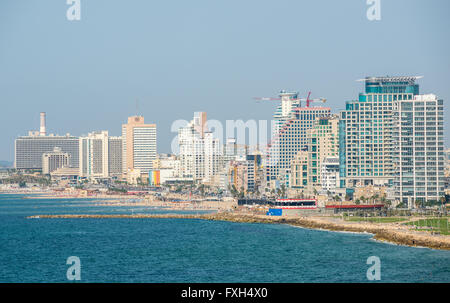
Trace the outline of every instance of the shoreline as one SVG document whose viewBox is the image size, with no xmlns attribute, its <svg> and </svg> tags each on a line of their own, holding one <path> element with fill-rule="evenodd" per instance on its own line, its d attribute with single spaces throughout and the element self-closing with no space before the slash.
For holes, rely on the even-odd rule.
<svg viewBox="0 0 450 303">
<path fill-rule="evenodd" d="M 212 214 L 138 214 L 130 215 L 126 214 L 110 215 L 85 215 L 81 214 L 77 215 L 40 215 L 26 217 L 29 219 L 62 218 L 69 219 L 79 219 L 126 218 L 137 219 L 135 218 L 162 219 L 198 219 L 212 221 L 223 221 L 243 223 L 283 224 L 317 230 L 359 233 L 367 233 L 373 235 L 373 239 L 382 242 L 413 247 L 424 247 L 433 249 L 450 250 L 450 237 L 441 235 L 431 235 L 424 232 L 411 230 L 406 226 L 396 223 L 384 223 L 379 225 L 367 222 L 361 223 L 354 223 L 342 221 L 336 221 L 336 219 L 323 217 L 301 217 L 297 218 L 287 217 L 272 217 L 264 215 L 258 215 L 224 212 L 220 212 Z"/>
</svg>

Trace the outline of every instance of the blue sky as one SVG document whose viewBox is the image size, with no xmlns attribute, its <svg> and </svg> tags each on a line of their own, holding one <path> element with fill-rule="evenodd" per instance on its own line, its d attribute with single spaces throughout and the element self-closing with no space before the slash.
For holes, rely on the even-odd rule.
<svg viewBox="0 0 450 303">
<path fill-rule="evenodd" d="M 313 97 L 325 97 L 334 112 L 342 109 L 346 100 L 355 99 L 363 84 L 354 80 L 367 76 L 402 75 L 424 75 L 420 81 L 421 93 L 434 93 L 444 100 L 447 117 L 449 112 L 450 86 L 450 21 L 448 17 L 450 2 L 446 0 L 411 0 L 381 1 L 381 21 L 369 21 L 366 17 L 366 0 L 259 1 L 199 1 L 81 0 L 81 21 L 66 20 L 66 0 L 1 0 L 0 8 L 0 160 L 14 160 L 14 138 L 39 127 L 39 111 L 47 111 L 47 129 L 53 133 L 81 135 L 94 130 L 109 130 L 111 135 L 120 135 L 121 124 L 131 115 L 136 114 L 136 99 L 139 99 L 139 113 L 144 115 L 147 122 L 158 123 L 158 152 L 169 152 L 174 133 L 169 132 L 172 121 L 179 119 L 191 120 L 194 111 L 206 111 L 210 119 L 222 120 L 231 119 L 270 119 L 275 107 L 274 103 L 256 103 L 252 98 L 256 96 L 275 96 L 280 89 L 297 90 L 304 96 L 311 90 Z M 446 120 L 446 147 L 450 142 Z"/>
</svg>

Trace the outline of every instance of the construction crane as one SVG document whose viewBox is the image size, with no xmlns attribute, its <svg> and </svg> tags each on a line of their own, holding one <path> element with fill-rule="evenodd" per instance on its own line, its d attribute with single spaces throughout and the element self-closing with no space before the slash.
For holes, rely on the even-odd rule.
<svg viewBox="0 0 450 303">
<path fill-rule="evenodd" d="M 306 102 L 306 107 L 309 108 L 312 102 L 320 102 L 325 103 L 327 99 L 323 98 L 320 98 L 310 99 L 311 93 L 311 91 L 309 91 L 307 97 L 308 98 L 292 98 L 286 99 L 271 97 L 256 97 L 252 98 L 255 99 L 258 103 L 262 101 L 286 101 L 299 102 L 299 107 L 295 108 L 294 110 L 298 111 L 301 107 L 301 102 L 304 101 Z M 267 152 L 272 148 L 274 144 L 279 141 L 280 136 L 284 133 L 293 121 L 293 120 L 289 119 L 285 123 L 278 132 L 269 142 L 266 146 L 266 151 L 268 154 L 268 159 L 270 155 L 271 154 Z M 279 92 L 283 94 L 284 91 Z"/>
<path fill-rule="evenodd" d="M 301 106 L 301 102 L 304 101 L 306 102 L 306 107 L 310 107 L 310 103 L 315 102 L 320 102 L 325 103 L 327 99 L 323 98 L 310 99 L 311 92 L 308 92 L 308 94 L 307 98 L 303 98 L 287 99 L 290 101 L 299 101 L 300 108 Z M 258 102 L 265 101 L 279 101 L 283 100 L 281 98 L 265 97 L 256 97 L 252 98 L 254 99 Z"/>
<path fill-rule="evenodd" d="M 309 92 L 307 97 L 306 100 L 306 107 L 310 107 L 310 103 L 313 102 L 320 102 L 325 103 L 327 99 L 323 98 L 310 99 L 311 92 Z"/>
</svg>

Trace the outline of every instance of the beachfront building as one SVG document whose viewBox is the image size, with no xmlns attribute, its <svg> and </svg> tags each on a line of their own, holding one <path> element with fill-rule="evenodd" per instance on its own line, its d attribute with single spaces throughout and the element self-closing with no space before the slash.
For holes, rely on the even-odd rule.
<svg viewBox="0 0 450 303">
<path fill-rule="evenodd" d="M 393 180 L 392 151 L 394 143 L 392 138 L 393 114 L 393 102 L 399 100 L 412 100 L 414 96 L 419 94 L 419 86 L 415 82 L 418 77 L 367 77 L 363 80 L 365 84 L 365 92 L 359 94 L 358 100 L 346 101 L 346 109 L 340 113 L 341 124 L 340 129 L 340 155 L 341 187 L 360 187 L 368 185 L 392 185 Z"/>
<path fill-rule="evenodd" d="M 120 175 L 122 168 L 122 141 L 120 137 L 110 137 L 107 131 L 99 131 L 97 132 L 93 132 L 79 138 L 79 155 L 80 157 L 79 176 L 90 179 L 98 179 L 107 178 Z"/>
<path fill-rule="evenodd" d="M 419 95 L 419 86 L 415 81 L 420 77 L 368 77 L 363 80 L 365 84 L 365 93 L 361 93 L 357 101 L 350 101 L 346 103 L 346 110 L 341 112 L 340 133 L 340 167 L 341 187 L 365 187 L 369 185 L 379 186 L 386 186 L 393 191 L 391 196 L 397 201 L 412 209 L 424 201 L 437 200 L 444 195 L 444 157 L 443 134 L 443 101 L 438 99 L 434 94 Z"/>
<path fill-rule="evenodd" d="M 307 130 L 306 145 L 295 157 L 291 164 L 291 169 L 290 178 L 291 182 L 290 187 L 306 190 L 310 194 L 317 192 L 323 189 L 322 177 L 324 174 L 327 179 L 327 191 L 330 187 L 334 191 L 331 184 L 332 176 L 332 165 L 328 162 L 323 166 L 325 159 L 337 158 L 339 154 L 339 120 L 338 116 L 334 115 L 333 116 L 317 117 L 312 128 Z"/>
<path fill-rule="evenodd" d="M 37 131 L 29 131 L 28 136 L 24 136 L 18 137 L 15 141 L 15 156 L 14 167 L 17 169 L 31 169 L 42 170 L 43 156 L 46 153 L 52 153 L 57 146 L 62 152 L 69 154 L 69 166 L 74 167 L 78 167 L 78 138 L 68 134 L 62 136 L 51 134 L 48 135 L 46 129 L 46 116 L 45 112 L 40 112 L 40 129 Z"/>
<path fill-rule="evenodd" d="M 28 136 L 24 136 L 18 137 L 15 141 L 15 156 L 14 167 L 17 169 L 33 169 L 42 170 L 42 160 L 43 154 L 53 152 L 56 146 L 63 152 L 66 153 L 70 156 L 69 162 L 69 166 L 78 168 L 79 164 L 79 142 L 78 137 L 75 137 L 68 134 L 64 136 L 54 135 L 53 134 L 40 136 L 39 133 L 30 132 Z"/>
<path fill-rule="evenodd" d="M 231 185 L 229 175 L 232 168 L 232 161 L 238 161 L 244 159 L 248 155 L 249 151 L 248 149 L 248 145 L 244 144 L 238 144 L 236 138 L 227 138 L 225 143 L 223 147 L 223 153 L 221 158 L 221 162 L 219 172 L 216 179 L 217 179 L 215 186 L 224 190 L 229 189 Z"/>
<path fill-rule="evenodd" d="M 290 177 L 292 161 L 298 153 L 307 147 L 307 131 L 313 127 L 317 118 L 330 116 L 331 109 L 327 107 L 296 107 L 291 112 L 288 118 L 284 118 L 283 123 L 281 127 L 275 135 L 268 147 L 266 163 L 266 178 L 267 186 L 272 188 L 281 184 L 288 186 Z"/>
<path fill-rule="evenodd" d="M 70 158 L 70 154 L 62 151 L 60 147 L 55 147 L 53 151 L 51 152 L 44 153 L 42 156 L 42 173 L 45 174 L 49 174 L 60 168 L 67 167 L 69 166 Z"/>
<path fill-rule="evenodd" d="M 246 155 L 240 159 L 230 161 L 228 175 L 228 184 L 232 189 L 232 187 L 239 192 L 244 192 L 244 194 L 255 193 L 259 191 L 260 182 L 258 173 L 261 166 L 261 155 L 254 154 L 250 155 Z"/>
<path fill-rule="evenodd" d="M 134 176 L 136 174 L 138 169 L 140 174 L 148 174 L 153 168 L 153 162 L 156 158 L 157 154 L 157 141 L 156 124 L 145 124 L 143 116 L 133 116 L 128 118 L 127 124 L 122 124 L 122 170 L 123 176 L 126 180 L 126 174 L 135 170 Z"/>
<path fill-rule="evenodd" d="M 425 95 L 406 95 L 393 101 L 393 136 L 394 196 L 396 200 L 412 209 L 425 201 L 437 201 L 444 196 L 444 166 L 445 168 L 443 133 L 444 122 L 443 109 L 443 101 L 433 94 Z"/>
<path fill-rule="evenodd" d="M 219 139 L 214 137 L 212 132 L 207 129 L 206 112 L 196 112 L 194 114 L 194 118 L 186 127 L 181 127 L 178 131 L 179 157 L 180 161 L 180 176 L 183 178 L 189 178 L 195 181 L 207 181 L 219 173 L 222 153 Z"/>
<path fill-rule="evenodd" d="M 110 136 L 108 138 L 108 173 L 109 177 L 116 178 L 120 177 L 122 173 L 122 163 L 123 159 L 122 150 L 122 137 Z"/>
<path fill-rule="evenodd" d="M 321 166 L 321 181 L 322 191 L 334 195 L 336 194 L 339 187 L 340 182 L 339 161 L 339 157 L 327 157 L 322 160 Z"/>
<path fill-rule="evenodd" d="M 176 155 L 168 154 L 159 154 L 153 164 L 153 169 L 150 180 L 152 185 L 159 184 L 164 184 L 173 182 L 184 181 L 180 177 L 180 162 Z"/>
</svg>

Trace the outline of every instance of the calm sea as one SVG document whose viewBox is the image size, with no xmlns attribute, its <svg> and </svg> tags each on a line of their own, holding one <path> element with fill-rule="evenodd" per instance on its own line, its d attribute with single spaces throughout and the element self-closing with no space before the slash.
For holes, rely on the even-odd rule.
<svg viewBox="0 0 450 303">
<path fill-rule="evenodd" d="M 167 213 L 162 209 L 127 206 L 95 206 L 93 201 L 78 199 L 23 199 L 23 195 L 0 195 L 0 282 L 67 282 L 66 273 L 69 267 L 66 263 L 68 256 L 78 256 L 81 262 L 81 282 L 367 282 L 366 273 L 369 267 L 366 263 L 368 256 L 378 256 L 381 262 L 381 282 L 450 282 L 450 251 L 442 251 L 423 248 L 413 248 L 382 243 L 371 240 L 371 235 L 310 230 L 283 225 L 234 223 L 179 219 L 25 219 L 28 215 L 51 214 Z"/>
</svg>

